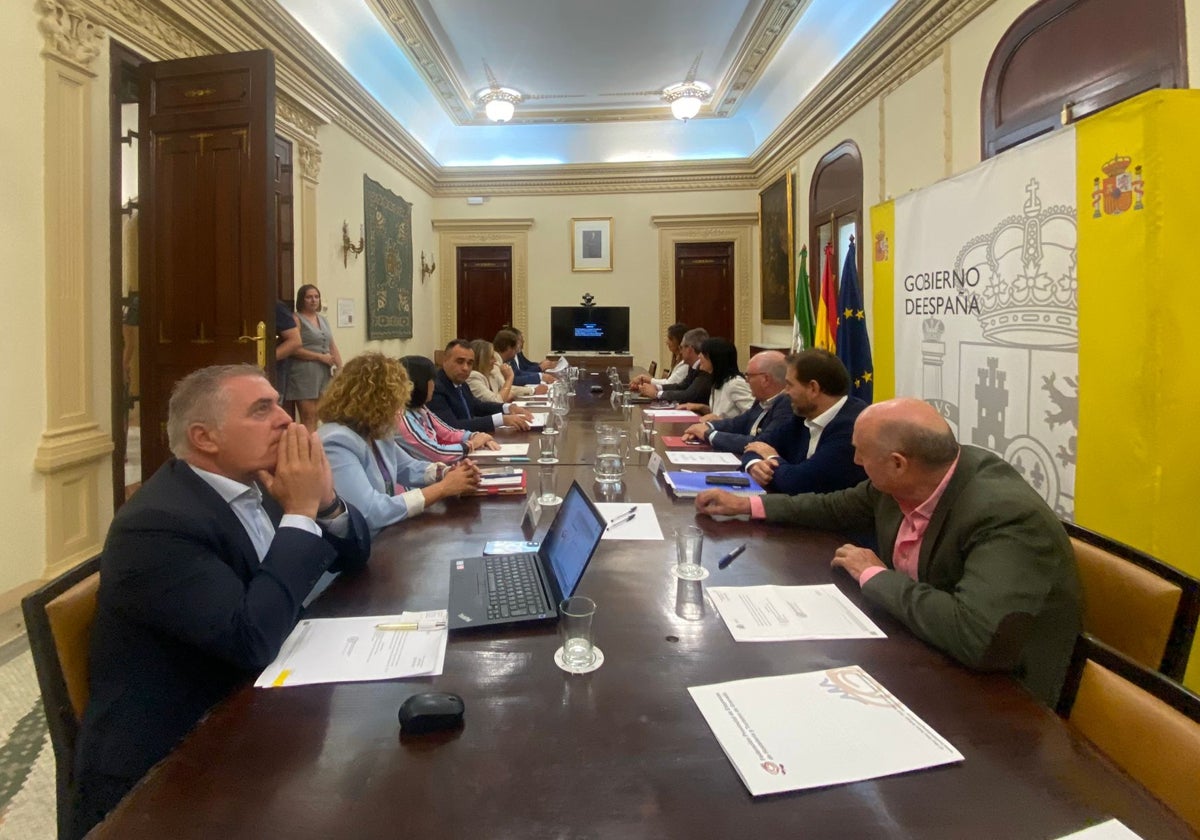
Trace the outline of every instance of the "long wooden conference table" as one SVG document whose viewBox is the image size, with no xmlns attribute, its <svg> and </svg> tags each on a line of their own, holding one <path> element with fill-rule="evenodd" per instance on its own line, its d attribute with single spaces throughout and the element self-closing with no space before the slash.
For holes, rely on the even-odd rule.
<svg viewBox="0 0 1200 840">
<path fill-rule="evenodd" d="M 972 673 L 923 643 L 861 598 L 856 584 L 828 564 L 839 539 L 831 534 L 695 516 L 692 500 L 672 500 L 659 479 L 634 462 L 620 488 L 603 499 L 653 502 L 665 536 L 677 525 L 698 523 L 705 533 L 706 585 L 835 583 L 887 633 L 887 640 L 737 644 L 696 585 L 672 577 L 672 542 L 602 541 L 578 590 L 596 601 L 595 638 L 606 657 L 602 667 L 588 675 L 568 675 L 551 662 L 558 640 L 555 626 L 451 636 L 441 677 L 399 681 L 241 690 L 211 712 L 173 753 L 155 768 L 94 834 L 112 838 L 730 838 L 753 837 L 1054 838 L 1115 817 L 1145 838 L 1192 836 L 1187 827 L 1006 676 Z M 687 692 L 689 686 L 838 667 L 859 664 L 965 756 L 960 764 L 857 783 L 759 798 L 750 796 Z M 487 538 L 520 538 L 525 496 L 446 501 L 379 535 L 366 573 L 339 579 L 309 610 L 313 616 L 375 615 L 445 607 L 450 559 L 480 553 Z M 574 478 L 596 499 L 590 464 L 595 420 L 638 423 L 609 408 L 608 394 L 590 395 L 583 381 L 562 439 L 564 459 L 557 469 L 560 494 Z M 465 727 L 457 732 L 401 738 L 396 709 L 411 694 L 432 689 L 456 692 L 466 701 Z M 724 571 L 716 570 L 715 559 L 744 541 L 749 549 Z M 703 609 L 700 618 L 680 618 L 681 606 Z M 794 709 L 797 725 L 805 726 L 805 709 Z"/>
</svg>

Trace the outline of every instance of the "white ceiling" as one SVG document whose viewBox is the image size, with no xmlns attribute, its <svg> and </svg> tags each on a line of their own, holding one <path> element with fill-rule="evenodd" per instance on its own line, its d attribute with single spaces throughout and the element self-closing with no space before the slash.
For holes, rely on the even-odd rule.
<svg viewBox="0 0 1200 840">
<path fill-rule="evenodd" d="M 748 157 L 855 44 L 892 8 L 894 0 L 490 0 L 278 0 L 443 167 L 736 159 Z M 654 92 L 683 79 L 699 55 L 696 78 L 711 85 L 717 94 L 699 117 L 685 124 L 671 118 L 668 107 Z M 489 125 L 474 101 L 474 93 L 488 86 L 485 60 L 499 82 L 526 95 L 511 124 Z"/>
</svg>

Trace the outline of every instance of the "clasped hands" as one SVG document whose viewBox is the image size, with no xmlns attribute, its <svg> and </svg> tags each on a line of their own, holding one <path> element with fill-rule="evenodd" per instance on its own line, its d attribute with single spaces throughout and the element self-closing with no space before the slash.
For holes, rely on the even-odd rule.
<svg viewBox="0 0 1200 840">
<path fill-rule="evenodd" d="M 276 465 L 273 471 L 258 470 L 256 477 L 269 494 L 278 501 L 285 514 L 299 514 L 315 519 L 318 511 L 332 505 L 336 497 L 331 469 L 319 437 L 300 423 L 292 423 L 283 432 L 278 444 Z"/>
</svg>

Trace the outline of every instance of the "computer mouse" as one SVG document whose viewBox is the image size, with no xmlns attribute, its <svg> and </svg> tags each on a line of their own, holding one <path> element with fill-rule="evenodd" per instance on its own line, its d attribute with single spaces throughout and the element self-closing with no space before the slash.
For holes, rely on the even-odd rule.
<svg viewBox="0 0 1200 840">
<path fill-rule="evenodd" d="M 455 694 L 442 692 L 426 692 L 412 695 L 399 706 L 398 717 L 402 734 L 415 735 L 455 728 L 462 726 L 465 707 L 462 698 Z"/>
</svg>

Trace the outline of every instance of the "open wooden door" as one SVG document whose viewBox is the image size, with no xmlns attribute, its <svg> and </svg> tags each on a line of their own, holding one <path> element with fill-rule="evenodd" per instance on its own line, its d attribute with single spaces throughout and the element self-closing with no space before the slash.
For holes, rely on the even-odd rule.
<svg viewBox="0 0 1200 840">
<path fill-rule="evenodd" d="M 150 476 L 169 456 L 166 433 L 167 406 L 172 385 L 187 372 L 212 364 L 257 363 L 273 374 L 276 212 L 274 195 L 275 135 L 274 57 L 270 50 L 143 64 L 140 68 L 139 181 L 141 217 L 139 267 L 141 287 L 140 370 L 142 428 L 141 457 L 143 478 Z"/>
</svg>

